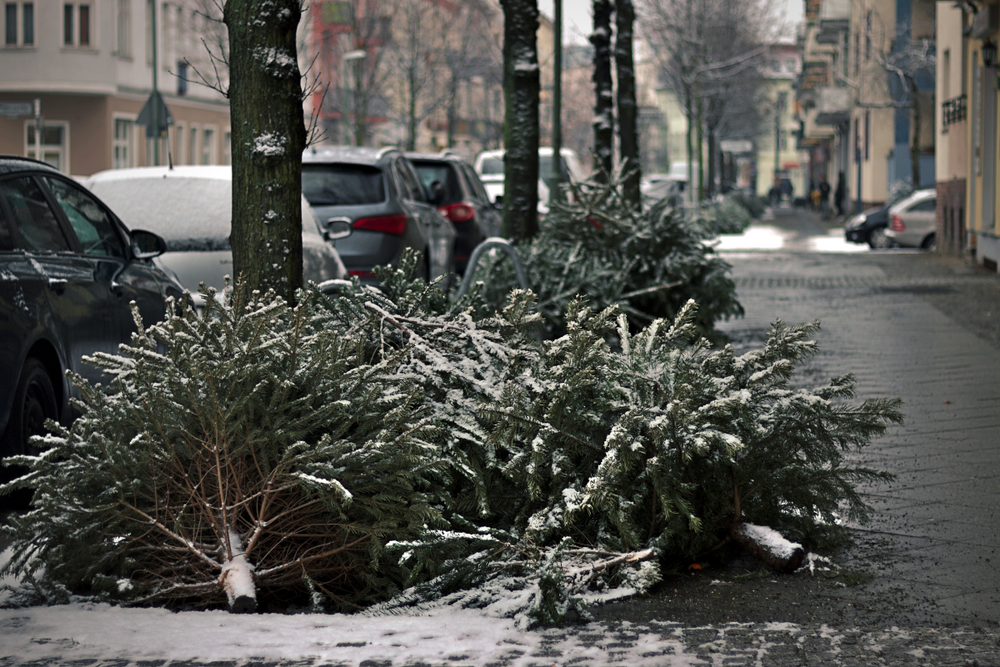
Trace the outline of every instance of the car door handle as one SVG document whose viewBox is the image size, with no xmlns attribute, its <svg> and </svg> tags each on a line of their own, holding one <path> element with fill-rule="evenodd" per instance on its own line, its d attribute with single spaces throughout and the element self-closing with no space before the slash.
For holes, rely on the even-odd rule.
<svg viewBox="0 0 1000 667">
<path fill-rule="evenodd" d="M 60 295 L 64 293 L 68 285 L 68 280 L 64 279 L 53 278 L 49 277 L 48 280 L 48 285 L 49 289 Z"/>
</svg>

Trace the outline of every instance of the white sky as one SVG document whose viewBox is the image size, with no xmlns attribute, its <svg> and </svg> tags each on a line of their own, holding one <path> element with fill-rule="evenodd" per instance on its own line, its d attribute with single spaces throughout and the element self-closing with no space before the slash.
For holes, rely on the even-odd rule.
<svg viewBox="0 0 1000 667">
<path fill-rule="evenodd" d="M 579 44 L 587 44 L 587 38 L 592 30 L 592 0 L 563 0 L 563 25 L 564 43 Z M 802 19 L 804 11 L 804 0 L 777 0 L 785 5 L 785 11 L 789 22 L 794 24 Z M 551 19 L 554 17 L 554 0 L 538 0 L 539 11 Z M 638 4 L 642 0 L 633 0 Z"/>
</svg>

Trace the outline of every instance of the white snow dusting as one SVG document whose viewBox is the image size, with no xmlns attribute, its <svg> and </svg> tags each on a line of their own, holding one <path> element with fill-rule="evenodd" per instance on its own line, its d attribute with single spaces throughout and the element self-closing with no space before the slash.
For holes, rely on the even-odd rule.
<svg viewBox="0 0 1000 667">
<path fill-rule="evenodd" d="M 286 148 L 286 138 L 282 136 L 273 134 L 265 134 L 255 138 L 253 152 L 256 154 L 271 157 L 284 155 Z"/>
</svg>

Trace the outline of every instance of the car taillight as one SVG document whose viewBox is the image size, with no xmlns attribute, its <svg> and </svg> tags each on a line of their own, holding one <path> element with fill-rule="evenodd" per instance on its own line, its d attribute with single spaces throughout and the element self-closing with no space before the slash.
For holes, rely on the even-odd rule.
<svg viewBox="0 0 1000 667">
<path fill-rule="evenodd" d="M 891 225 L 892 230 L 898 232 L 902 232 L 906 230 L 906 226 L 902 220 L 898 215 L 893 215 Z"/>
<path fill-rule="evenodd" d="M 437 209 L 442 215 L 454 222 L 466 222 L 473 219 L 475 215 L 475 211 L 473 207 L 465 203 L 458 203 L 440 207 Z"/>
<path fill-rule="evenodd" d="M 354 276 L 361 278 L 374 278 L 375 276 L 374 272 L 367 270 L 352 269 L 348 271 L 349 275 Z"/>
<path fill-rule="evenodd" d="M 393 235 L 403 235 L 406 229 L 408 218 L 406 215 L 390 215 L 358 219 L 353 225 L 354 229 L 373 231 L 385 233 Z"/>
</svg>

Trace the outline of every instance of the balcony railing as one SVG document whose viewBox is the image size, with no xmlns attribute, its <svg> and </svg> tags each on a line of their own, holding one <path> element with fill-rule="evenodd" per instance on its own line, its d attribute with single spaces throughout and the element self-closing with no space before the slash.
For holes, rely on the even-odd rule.
<svg viewBox="0 0 1000 667">
<path fill-rule="evenodd" d="M 959 96 L 942 102 L 942 123 L 944 129 L 951 125 L 966 120 L 966 95 L 963 94 Z"/>
</svg>

